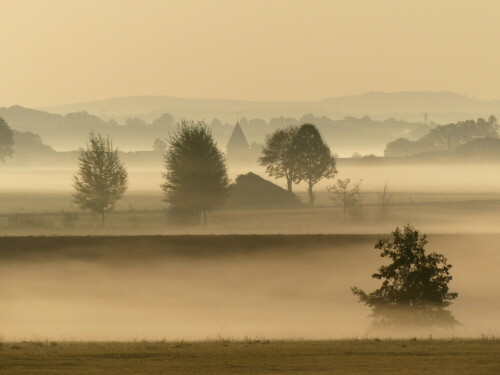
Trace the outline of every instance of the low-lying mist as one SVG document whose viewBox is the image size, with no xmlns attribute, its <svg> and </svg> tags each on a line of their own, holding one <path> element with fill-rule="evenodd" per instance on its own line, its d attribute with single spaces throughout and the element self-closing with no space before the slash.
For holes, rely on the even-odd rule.
<svg viewBox="0 0 500 375">
<path fill-rule="evenodd" d="M 145 339 L 190 340 L 222 337 L 237 339 L 263 337 L 271 339 L 288 338 L 324 339 L 374 336 L 382 333 L 369 331 L 369 310 L 358 302 L 348 289 L 355 285 L 371 291 L 377 284 L 370 278 L 383 261 L 372 247 L 378 236 L 248 236 L 89 238 L 2 239 L 0 255 L 0 334 L 6 340 L 48 339 L 85 340 L 122 340 Z M 433 337 L 499 335 L 500 284 L 500 254 L 497 248 L 500 236 L 496 235 L 431 235 L 429 248 L 444 254 L 454 266 L 452 288 L 460 296 L 450 309 L 461 324 L 454 329 L 428 331 Z M 392 332 L 391 336 L 409 336 L 411 332 Z"/>
</svg>

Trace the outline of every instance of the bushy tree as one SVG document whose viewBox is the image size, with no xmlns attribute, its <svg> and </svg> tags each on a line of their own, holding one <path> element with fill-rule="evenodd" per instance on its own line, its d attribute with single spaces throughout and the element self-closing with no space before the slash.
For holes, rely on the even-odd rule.
<svg viewBox="0 0 500 375">
<path fill-rule="evenodd" d="M 175 120 L 174 117 L 170 114 L 168 113 L 164 113 L 158 118 L 153 121 L 151 125 L 155 127 L 159 128 L 163 130 L 170 130 L 172 126 L 176 125 L 175 124 Z"/>
<path fill-rule="evenodd" d="M 0 159 L 3 163 L 6 157 L 11 157 L 14 152 L 13 148 L 14 142 L 14 138 L 13 133 L 7 123 L 4 119 L 0 117 Z"/>
<path fill-rule="evenodd" d="M 319 182 L 322 178 L 333 178 L 337 172 L 335 159 L 328 146 L 324 141 L 316 126 L 312 124 L 303 124 L 298 130 L 293 140 L 290 151 L 294 157 L 296 169 L 294 180 L 297 182 L 305 181 L 308 185 L 309 201 L 312 206 L 314 203 L 314 199 L 313 186 Z"/>
<path fill-rule="evenodd" d="M 80 149 L 79 160 L 79 170 L 74 176 L 74 187 L 76 191 L 73 195 L 75 203 L 79 205 L 81 209 L 90 211 L 101 215 L 102 223 L 104 226 L 105 218 L 105 213 L 113 210 L 116 202 L 122 198 L 127 188 L 128 180 L 127 172 L 124 166 L 120 160 L 118 150 L 113 148 L 112 142 L 109 137 L 104 138 L 99 134 L 91 132 L 86 147 Z"/>
<path fill-rule="evenodd" d="M 384 151 L 384 156 L 389 157 L 406 157 L 412 155 L 416 152 L 420 152 L 424 150 L 422 142 L 418 143 L 414 141 L 410 141 L 410 140 L 406 138 L 400 137 L 395 140 L 388 143 Z M 431 149 L 430 145 L 428 148 Z"/>
<path fill-rule="evenodd" d="M 392 232 L 392 239 L 382 239 L 377 242 L 374 249 L 381 250 L 381 257 L 388 257 L 392 262 L 380 267 L 377 273 L 373 274 L 372 277 L 382 281 L 382 286 L 369 294 L 356 287 L 352 287 L 352 292 L 358 297 L 360 302 L 371 307 L 375 325 L 390 326 L 423 326 L 444 325 L 450 326 L 457 323 L 450 311 L 445 310 L 459 294 L 450 291 L 448 283 L 453 279 L 450 273 L 451 266 L 443 255 L 433 252 L 428 254 L 425 249 L 427 238 L 409 224 L 402 229 L 398 228 Z"/>
<path fill-rule="evenodd" d="M 287 182 L 287 188 L 289 192 L 292 192 L 292 184 L 297 176 L 297 171 L 296 158 L 292 151 L 292 144 L 299 128 L 295 126 L 288 126 L 290 127 L 276 130 L 267 140 L 258 163 L 266 167 L 266 173 L 270 176 L 280 178 L 285 178 Z"/>
<path fill-rule="evenodd" d="M 163 153 L 166 151 L 167 145 L 165 141 L 159 138 L 156 138 L 153 144 L 153 151 L 157 153 Z"/>
<path fill-rule="evenodd" d="M 170 136 L 168 149 L 165 158 L 165 165 L 166 171 L 163 175 L 164 181 L 161 186 L 165 196 L 164 201 L 171 205 L 171 211 L 177 218 L 187 221 L 193 218 L 198 221 L 201 215 L 206 225 L 207 213 L 223 205 L 228 197 L 228 189 L 229 181 L 224 157 L 214 141 L 210 131 L 204 122 L 190 122 L 182 120 L 178 130 Z"/>
</svg>

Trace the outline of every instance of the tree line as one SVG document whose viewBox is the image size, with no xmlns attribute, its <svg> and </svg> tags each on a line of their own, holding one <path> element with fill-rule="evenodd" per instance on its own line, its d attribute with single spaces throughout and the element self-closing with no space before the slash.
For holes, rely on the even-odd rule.
<svg viewBox="0 0 500 375">
<path fill-rule="evenodd" d="M 207 214 L 225 203 L 229 194 L 229 178 L 225 158 L 213 138 L 210 130 L 203 121 L 197 122 L 182 120 L 177 130 L 170 135 L 164 155 L 164 169 L 161 187 L 164 194 L 164 201 L 170 205 L 170 212 L 175 219 L 182 223 L 207 222 Z M 308 184 L 309 204 L 314 205 L 313 187 L 323 178 L 333 178 L 337 172 L 335 158 L 316 127 L 312 124 L 304 124 L 299 127 L 293 126 L 275 131 L 267 140 L 260 163 L 266 167 L 266 171 L 270 176 L 286 178 L 288 190 L 292 192 L 292 184 L 304 181 Z M 75 203 L 82 209 L 99 214 L 104 225 L 106 212 L 112 211 L 117 201 L 123 197 L 128 185 L 127 172 L 110 138 L 91 132 L 86 147 L 81 148 L 79 155 L 79 167 L 73 182 Z"/>
<path fill-rule="evenodd" d="M 384 153 L 385 157 L 405 157 L 424 152 L 441 151 L 446 151 L 451 152 L 459 146 L 472 140 L 477 137 L 487 137 L 498 138 L 498 125 L 497 118 L 492 114 L 488 119 L 478 118 L 476 121 L 472 120 L 460 121 L 454 124 L 442 125 L 438 125 L 416 140 L 410 140 L 409 138 L 401 137 L 389 142 L 386 147 Z"/>
</svg>

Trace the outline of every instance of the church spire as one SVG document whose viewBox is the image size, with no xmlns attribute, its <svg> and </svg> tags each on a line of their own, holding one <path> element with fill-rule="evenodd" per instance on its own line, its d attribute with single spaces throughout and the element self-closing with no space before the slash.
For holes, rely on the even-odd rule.
<svg viewBox="0 0 500 375">
<path fill-rule="evenodd" d="M 249 149 L 249 144 L 247 140 L 239 123 L 239 119 L 237 115 L 237 121 L 227 145 L 227 148 L 228 152 L 232 152 L 236 151 L 236 152 Z"/>
</svg>

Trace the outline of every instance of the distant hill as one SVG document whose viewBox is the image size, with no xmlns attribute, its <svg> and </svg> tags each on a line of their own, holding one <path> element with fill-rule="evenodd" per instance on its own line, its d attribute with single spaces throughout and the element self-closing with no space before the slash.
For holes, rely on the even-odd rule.
<svg viewBox="0 0 500 375">
<path fill-rule="evenodd" d="M 481 100 L 450 92 L 399 92 L 395 93 L 372 92 L 357 95 L 329 98 L 316 101 L 291 102 L 281 101 L 256 101 L 213 99 L 188 99 L 166 96 L 147 96 L 127 97 L 47 107 L 42 109 L 51 113 L 64 114 L 71 112 L 86 111 L 104 118 L 114 118 L 118 120 L 125 117 L 137 116 L 150 121 L 165 111 L 177 117 L 214 119 L 218 118 L 223 121 L 234 122 L 237 113 L 248 118 L 256 117 L 266 119 L 281 116 L 299 117 L 310 112 L 317 116 L 327 115 L 332 118 L 342 118 L 346 116 L 369 116 L 376 119 L 386 119 L 392 117 L 408 121 L 423 121 L 423 113 L 428 113 L 429 120 L 439 123 L 448 123 L 470 118 L 485 117 L 491 114 L 500 114 L 500 101 Z"/>
<path fill-rule="evenodd" d="M 157 114 L 147 121 L 133 116 L 117 120 L 110 118 L 104 119 L 99 116 L 83 111 L 61 115 L 19 106 L 13 106 L 6 108 L 0 108 L 0 114 L 14 130 L 32 132 L 40 135 L 44 143 L 51 145 L 55 150 L 62 151 L 76 150 L 86 142 L 88 134 L 92 130 L 110 136 L 121 150 L 128 151 L 151 150 L 156 138 L 164 138 L 177 129 L 177 121 L 182 117 L 174 117 L 167 113 Z M 409 122 L 390 119 L 381 121 L 373 120 L 366 116 L 357 118 L 352 116 L 339 120 L 334 120 L 326 116 L 320 116 L 311 114 L 294 117 L 285 117 L 280 114 L 270 120 L 241 116 L 238 121 L 252 151 L 260 150 L 259 143 L 264 142 L 266 136 L 278 128 L 307 122 L 316 124 L 329 144 L 333 147 L 333 151 L 339 155 L 348 156 L 355 152 L 381 154 L 386 144 L 399 137 L 414 139 L 428 132 L 430 127 L 419 122 Z M 226 122 L 215 119 L 211 120 L 205 117 L 215 139 L 223 151 L 226 151 L 226 146 L 235 124 L 235 117 Z M 204 117 L 186 117 L 190 119 L 198 120 Z"/>
<path fill-rule="evenodd" d="M 16 105 L 17 106 L 5 107 L 0 107 L 0 117 L 4 118 L 8 122 L 10 126 L 20 131 L 32 131 L 40 129 L 55 128 L 63 120 L 63 116 L 39 110 L 32 109 Z"/>
</svg>

